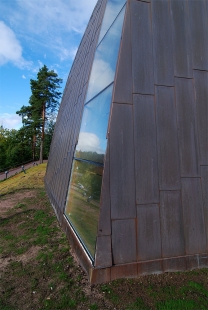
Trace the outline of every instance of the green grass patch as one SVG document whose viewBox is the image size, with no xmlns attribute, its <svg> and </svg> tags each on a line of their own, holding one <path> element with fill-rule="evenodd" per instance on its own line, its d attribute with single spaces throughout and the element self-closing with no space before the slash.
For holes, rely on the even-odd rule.
<svg viewBox="0 0 208 310">
<path fill-rule="evenodd" d="M 70 252 L 69 244 L 58 223 L 43 187 L 44 166 L 40 165 L 28 170 L 26 175 L 20 174 L 0 183 L 0 193 L 4 189 L 4 193 L 1 197 L 1 202 L 7 204 L 7 199 L 12 206 L 4 212 L 0 213 L 0 256 L 1 260 L 0 291 L 0 310 L 24 309 L 61 310 L 77 309 L 104 310 L 108 309 L 131 310 L 159 310 L 168 309 L 179 310 L 194 309 L 192 310 L 208 309 L 208 269 L 196 270 L 185 272 L 146 276 L 135 279 L 122 279 L 91 287 L 84 273 L 74 260 Z M 26 187 L 30 189 L 31 196 L 27 194 Z M 97 215 L 92 206 L 91 214 Z M 77 209 L 77 219 L 81 211 Z M 89 222 L 93 231 L 93 223 Z"/>
<path fill-rule="evenodd" d="M 46 169 L 46 163 L 40 165 L 32 167 L 28 169 L 27 168 L 27 173 L 25 174 L 22 172 L 13 176 L 8 179 L 7 179 L 2 182 L 0 182 L 0 195 L 3 195 L 14 192 L 21 189 L 25 189 L 42 188 L 44 187 L 44 177 Z M 42 193 L 44 192 L 42 189 Z"/>
<path fill-rule="evenodd" d="M 128 306 L 127 306 L 126 310 L 145 310 L 149 309 L 145 304 L 141 298 L 137 298 L 136 300 L 137 301 L 133 303 Z"/>
</svg>

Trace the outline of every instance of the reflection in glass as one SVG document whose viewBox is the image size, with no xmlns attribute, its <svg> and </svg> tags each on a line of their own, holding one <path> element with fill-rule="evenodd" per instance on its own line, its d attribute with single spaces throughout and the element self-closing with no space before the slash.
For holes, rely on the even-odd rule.
<svg viewBox="0 0 208 310">
<path fill-rule="evenodd" d="M 76 148 L 75 157 L 81 158 L 92 161 L 99 162 L 103 162 L 104 156 L 106 149 L 107 142 L 106 137 L 109 115 L 112 94 L 113 84 L 112 84 L 97 96 L 91 101 L 85 105 L 84 110 L 78 143 Z"/>
<path fill-rule="evenodd" d="M 102 39 L 108 30 L 111 25 L 122 8 L 123 6 L 126 2 L 126 0 L 108 0 L 106 7 L 105 14 L 103 20 L 102 25 L 98 42 L 99 43 Z"/>
<path fill-rule="evenodd" d="M 100 196 L 101 188 L 102 177 L 103 167 L 85 162 L 74 160 L 69 190 L 67 201 L 66 210 L 66 215 L 77 233 L 93 258 L 94 257 L 99 213 Z"/>
<path fill-rule="evenodd" d="M 97 94 L 111 83 L 113 82 L 114 78 L 117 60 L 119 47 L 120 45 L 121 33 L 123 22 L 124 14 L 125 10 L 123 8 L 119 15 L 111 27 L 103 40 L 97 48 L 93 64 L 87 93 L 86 102 L 87 102 Z"/>
<path fill-rule="evenodd" d="M 113 85 L 114 78 L 120 43 L 125 8 L 122 8 L 126 1 L 122 0 L 108 0 L 106 16 L 105 16 L 101 30 L 104 36 L 97 48 L 94 59 L 90 77 L 81 126 L 79 138 L 74 157 L 69 189 L 65 213 L 75 231 L 93 260 L 94 257 L 98 222 L 102 178 L 104 157 L 106 150 L 107 142 L 106 137 Z"/>
</svg>

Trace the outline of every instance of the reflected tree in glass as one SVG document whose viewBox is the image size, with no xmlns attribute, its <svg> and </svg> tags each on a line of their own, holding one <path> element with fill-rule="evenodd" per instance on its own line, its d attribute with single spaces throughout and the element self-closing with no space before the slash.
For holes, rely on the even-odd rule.
<svg viewBox="0 0 208 310">
<path fill-rule="evenodd" d="M 90 77 L 83 115 L 78 143 L 75 152 L 65 213 L 75 231 L 90 255 L 92 259 L 94 258 L 99 214 L 100 199 L 102 179 L 104 156 L 106 151 L 107 141 L 106 137 L 114 79 L 120 43 L 125 7 L 121 9 L 126 1 L 120 0 L 108 0 L 108 10 L 114 8 L 115 10 L 109 18 L 105 17 L 103 23 L 103 34 L 106 33 L 96 50 Z"/>
<path fill-rule="evenodd" d="M 78 235 L 88 250 L 93 259 L 94 256 L 99 213 L 100 196 L 102 179 L 103 167 L 76 160 L 74 160 L 69 190 L 65 214 L 67 216 Z"/>
</svg>

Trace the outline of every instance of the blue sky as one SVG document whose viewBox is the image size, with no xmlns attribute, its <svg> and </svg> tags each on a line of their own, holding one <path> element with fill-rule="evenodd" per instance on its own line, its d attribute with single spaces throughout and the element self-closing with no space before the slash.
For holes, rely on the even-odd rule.
<svg viewBox="0 0 208 310">
<path fill-rule="evenodd" d="M 73 0 L 0 0 L 0 124 L 9 129 L 13 128 L 17 129 L 21 127 L 21 120 L 16 113 L 23 105 L 28 105 L 28 101 L 31 94 L 30 87 L 30 79 L 36 79 L 37 73 L 44 63 L 48 68 L 56 71 L 59 77 L 63 79 L 63 87 L 64 87 L 74 58 L 81 39 L 97 0 L 81 0 L 77 1 Z"/>
</svg>

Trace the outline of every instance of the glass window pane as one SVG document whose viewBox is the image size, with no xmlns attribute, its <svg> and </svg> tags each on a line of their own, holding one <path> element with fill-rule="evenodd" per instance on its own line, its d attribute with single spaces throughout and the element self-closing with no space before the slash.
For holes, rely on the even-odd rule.
<svg viewBox="0 0 208 310">
<path fill-rule="evenodd" d="M 78 235 L 88 250 L 92 257 L 94 257 L 97 232 L 97 228 L 99 215 L 99 211 L 100 197 L 103 167 L 95 165 L 80 161 L 74 160 L 67 202 L 66 209 L 65 213 Z"/>
<path fill-rule="evenodd" d="M 121 33 L 123 22 L 124 14 L 125 10 L 123 9 L 111 27 L 103 40 L 97 48 L 95 55 L 88 87 L 87 97 L 86 98 L 86 102 L 87 102 L 106 87 L 113 82 L 114 78 L 117 60 L 119 47 L 120 45 Z"/>
<path fill-rule="evenodd" d="M 100 42 L 108 30 L 123 6 L 126 2 L 126 0 L 108 0 L 106 7 L 105 14 L 103 20 L 102 25 L 98 42 Z"/>
<path fill-rule="evenodd" d="M 85 105 L 83 115 L 80 132 L 79 138 L 75 153 L 75 157 L 97 162 L 103 163 L 105 153 L 107 144 L 106 133 L 107 135 L 107 130 L 110 108 L 112 94 L 113 84 L 106 89 L 91 101 Z"/>
</svg>

